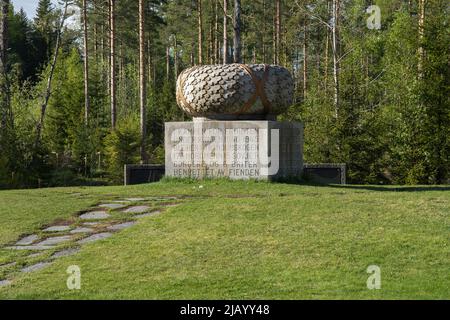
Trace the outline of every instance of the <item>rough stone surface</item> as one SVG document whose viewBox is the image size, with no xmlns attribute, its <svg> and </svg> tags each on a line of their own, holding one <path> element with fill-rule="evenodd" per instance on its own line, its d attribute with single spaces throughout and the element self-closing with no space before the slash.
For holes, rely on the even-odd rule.
<svg viewBox="0 0 450 320">
<path fill-rule="evenodd" d="M 128 222 L 112 225 L 106 228 L 109 230 L 117 231 L 122 230 L 128 228 L 132 226 L 137 223 L 135 221 L 129 222 Z"/>
<path fill-rule="evenodd" d="M 43 255 L 45 253 L 41 252 L 37 252 L 39 253 L 34 253 L 27 256 L 26 258 L 35 258 Z"/>
<path fill-rule="evenodd" d="M 28 236 L 23 238 L 16 243 L 16 245 L 24 245 L 24 246 L 32 244 L 35 241 L 40 238 L 36 235 L 30 235 Z"/>
<path fill-rule="evenodd" d="M 91 212 L 90 212 L 80 215 L 80 218 L 84 220 L 97 220 L 106 219 L 110 217 L 110 216 L 107 212 L 103 211 L 93 211 Z"/>
<path fill-rule="evenodd" d="M 78 248 L 70 248 L 72 249 L 68 249 L 56 252 L 50 257 L 55 258 L 57 258 L 69 256 L 73 255 L 79 252 L 81 250 Z"/>
<path fill-rule="evenodd" d="M 113 235 L 111 234 L 113 233 L 103 232 L 105 233 L 101 233 L 95 234 L 93 235 L 78 241 L 79 244 L 82 244 L 89 243 L 104 239 L 108 238 Z"/>
<path fill-rule="evenodd" d="M 102 208 L 113 209 L 120 209 L 126 207 L 126 205 L 117 203 L 111 203 L 107 204 L 102 204 L 98 206 Z"/>
<path fill-rule="evenodd" d="M 13 267 L 18 264 L 16 263 L 18 262 L 12 262 L 10 263 L 5 264 L 1 265 L 0 264 L 0 268 L 6 268 Z"/>
<path fill-rule="evenodd" d="M 100 222 L 84 222 L 83 225 L 86 226 L 95 226 L 100 225 Z"/>
<path fill-rule="evenodd" d="M 45 232 L 61 232 L 70 230 L 72 228 L 69 226 L 53 226 L 49 227 L 43 230 Z"/>
<path fill-rule="evenodd" d="M 94 229 L 90 228 L 83 227 L 79 227 L 77 228 L 76 228 L 70 231 L 71 234 L 90 233 L 94 232 Z"/>
<path fill-rule="evenodd" d="M 126 213 L 143 213 L 149 210 L 151 208 L 148 206 L 132 206 L 134 207 L 127 208 L 127 209 L 122 212 Z"/>
<path fill-rule="evenodd" d="M 260 64 L 247 65 L 233 64 L 213 65 L 197 66 L 184 70 L 177 79 L 177 102 L 181 109 L 189 115 L 197 117 L 205 116 L 247 114 L 281 114 L 292 104 L 294 85 L 293 79 L 289 71 L 282 67 L 273 65 L 267 66 Z M 256 82 L 261 83 L 261 92 L 258 92 Z M 267 100 L 265 104 L 262 95 L 264 94 Z M 253 104 L 247 103 L 253 99 Z"/>
<path fill-rule="evenodd" d="M 227 178 L 239 180 L 253 179 L 262 180 L 268 180 L 291 177 L 300 177 L 303 169 L 303 128 L 302 123 L 270 121 L 195 121 L 191 122 L 165 122 L 165 164 L 166 176 L 181 178 Z M 272 134 L 279 133 L 279 140 L 271 139 Z M 270 169 L 267 165 L 267 160 L 270 160 Z M 278 152 L 278 157 L 274 157 Z M 278 159 L 278 163 L 274 160 Z"/>
<path fill-rule="evenodd" d="M 66 235 L 64 236 L 60 236 L 49 238 L 46 239 L 35 245 L 43 246 L 56 245 L 60 244 L 64 242 L 70 241 L 73 238 L 70 236 Z"/>
<path fill-rule="evenodd" d="M 10 280 L 0 280 L 0 287 L 3 287 L 8 285 L 12 283 L 11 282 Z"/>
<path fill-rule="evenodd" d="M 52 263 L 48 262 L 39 262 L 39 263 L 32 265 L 26 267 L 21 269 L 20 271 L 23 273 L 27 273 L 31 272 L 38 271 L 50 265 Z"/>
<path fill-rule="evenodd" d="M 17 250 L 47 250 L 55 248 L 53 247 L 55 246 L 45 245 L 32 245 L 28 246 L 14 246 L 6 247 L 6 249 Z"/>
</svg>

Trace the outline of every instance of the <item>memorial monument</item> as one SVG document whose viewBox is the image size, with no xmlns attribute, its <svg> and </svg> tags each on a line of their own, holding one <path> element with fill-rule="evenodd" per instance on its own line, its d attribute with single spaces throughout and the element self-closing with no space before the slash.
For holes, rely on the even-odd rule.
<svg viewBox="0 0 450 320">
<path fill-rule="evenodd" d="M 178 105 L 184 112 L 193 117 L 193 122 L 165 122 L 165 154 L 166 176 L 185 178 L 213 178 L 227 177 L 233 179 L 264 179 L 268 180 L 291 177 L 300 177 L 303 166 L 303 127 L 301 123 L 277 121 L 277 115 L 281 114 L 292 104 L 294 87 L 292 76 L 288 70 L 280 66 L 257 64 L 249 65 L 238 64 L 196 66 L 185 70 L 178 77 L 176 93 Z"/>
</svg>

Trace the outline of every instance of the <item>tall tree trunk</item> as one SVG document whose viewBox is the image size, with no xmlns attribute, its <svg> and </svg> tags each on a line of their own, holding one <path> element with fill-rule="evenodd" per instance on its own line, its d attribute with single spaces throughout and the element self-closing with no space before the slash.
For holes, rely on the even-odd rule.
<svg viewBox="0 0 450 320">
<path fill-rule="evenodd" d="M 242 59 L 241 50 L 242 50 L 241 43 L 241 1 L 239 0 L 235 0 L 234 3 L 234 21 L 233 25 L 234 29 L 234 63 L 242 63 Z"/>
<path fill-rule="evenodd" d="M 115 50 L 116 50 L 115 40 L 116 36 L 115 31 L 116 26 L 115 21 L 115 0 L 109 0 L 110 18 L 110 93 L 111 115 L 111 122 L 112 130 L 115 130 L 116 126 L 117 107 L 116 94 L 116 54 Z"/>
<path fill-rule="evenodd" d="M 327 92 L 328 86 L 328 73 L 329 55 L 329 31 L 327 27 L 326 31 L 326 35 L 325 52 L 324 71 L 324 88 L 325 92 Z"/>
<path fill-rule="evenodd" d="M 145 0 L 139 0 L 139 71 L 139 85 L 140 119 L 140 127 L 141 143 L 140 147 L 141 163 L 147 163 L 146 142 L 147 127 L 146 124 L 146 72 L 145 65 L 146 61 L 145 52 L 145 15 L 144 4 Z"/>
<path fill-rule="evenodd" d="M 94 53 L 94 57 L 96 64 L 98 61 L 98 25 L 95 21 L 94 26 L 94 47 L 93 45 Z"/>
<path fill-rule="evenodd" d="M 167 81 L 170 81 L 170 48 L 168 44 L 166 47 L 166 75 Z"/>
<path fill-rule="evenodd" d="M 201 65 L 203 64 L 203 21 L 202 4 L 202 0 L 197 0 L 198 20 L 198 64 Z"/>
<path fill-rule="evenodd" d="M 84 49 L 84 84 L 85 106 L 85 125 L 87 126 L 89 122 L 90 107 L 89 88 L 89 61 L 88 38 L 88 30 L 87 7 L 87 0 L 83 0 L 82 4 L 83 8 L 83 27 Z"/>
<path fill-rule="evenodd" d="M 425 54 L 425 50 L 423 45 L 425 32 L 425 20 L 426 8 L 427 0 L 419 0 L 418 3 L 419 9 L 418 32 L 418 40 L 419 44 L 418 51 L 418 78 L 421 79 L 423 78 L 424 64 Z"/>
<path fill-rule="evenodd" d="M 303 24 L 304 35 L 303 44 L 303 98 L 305 99 L 307 95 L 308 80 L 307 77 L 308 68 L 307 43 L 308 43 L 307 39 L 308 35 L 307 30 L 307 16 L 305 13 Z"/>
<path fill-rule="evenodd" d="M 340 93 L 339 76 L 339 69 L 338 46 L 339 37 L 338 28 L 338 23 L 339 15 L 338 17 L 339 9 L 339 0 L 333 0 L 332 11 L 332 18 L 333 22 L 332 27 L 332 37 L 333 59 L 333 68 L 334 90 L 334 98 L 335 116 L 336 120 L 339 116 L 339 109 L 340 101 L 339 97 Z"/>
<path fill-rule="evenodd" d="M 177 81 L 179 70 L 178 52 L 178 40 L 176 35 L 174 35 L 174 74 L 175 82 Z"/>
<path fill-rule="evenodd" d="M 228 25 L 228 19 L 227 15 L 228 13 L 227 0 L 224 0 L 223 5 L 223 9 L 224 13 L 223 18 L 223 63 L 226 64 L 228 63 L 228 31 L 227 33 Z"/>
<path fill-rule="evenodd" d="M 219 45 L 218 26 L 218 4 L 220 0 L 215 0 L 215 7 L 214 12 L 215 16 L 214 27 L 214 64 L 218 64 L 219 62 Z"/>
<path fill-rule="evenodd" d="M 281 2 L 280 0 L 276 0 L 276 56 L 275 54 L 276 60 L 276 64 L 280 64 L 281 41 Z"/>
<path fill-rule="evenodd" d="M 214 27 L 212 19 L 209 24 L 209 32 L 208 51 L 208 61 L 210 65 L 214 64 L 214 34 L 213 29 Z"/>
<path fill-rule="evenodd" d="M 263 0 L 262 4 L 263 8 L 263 12 L 262 31 L 261 39 L 262 45 L 262 49 L 263 63 L 266 64 L 267 62 L 266 42 L 265 38 L 267 29 L 266 26 L 266 0 Z"/>
<path fill-rule="evenodd" d="M 272 63 L 276 65 L 277 63 L 277 32 L 276 13 L 276 9 L 274 10 L 273 21 L 273 28 L 272 47 Z"/>
<path fill-rule="evenodd" d="M 150 40 L 148 38 L 147 43 L 147 60 L 148 68 L 147 66 L 148 72 L 148 83 L 153 83 L 152 73 L 153 65 L 152 67 L 153 62 L 152 61 L 151 44 Z"/>
<path fill-rule="evenodd" d="M 10 109 L 10 97 L 8 81 L 7 68 L 7 60 L 8 38 L 8 24 L 9 0 L 0 1 L 0 88 L 1 92 L 0 95 L 1 99 L 0 104 L 0 111 L 1 115 L 0 124 L 0 129 L 4 129 L 7 125 Z"/>
<path fill-rule="evenodd" d="M 37 125 L 36 130 L 36 134 L 35 147 L 39 146 L 41 142 L 42 130 L 44 123 L 46 111 L 51 94 L 52 87 L 52 83 L 54 72 L 59 54 L 60 45 L 61 41 L 61 36 L 65 21 L 66 21 L 68 5 L 69 5 L 69 1 L 65 0 L 64 8 L 57 31 L 56 39 L 55 50 L 51 64 L 50 69 L 50 73 L 47 80 L 46 90 L 44 96 L 44 100 L 41 106 L 40 114 L 40 118 Z"/>
</svg>

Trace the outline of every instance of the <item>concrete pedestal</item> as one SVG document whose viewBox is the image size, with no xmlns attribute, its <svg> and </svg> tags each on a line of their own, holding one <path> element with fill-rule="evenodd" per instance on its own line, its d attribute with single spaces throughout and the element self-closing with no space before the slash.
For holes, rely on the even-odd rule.
<svg viewBox="0 0 450 320">
<path fill-rule="evenodd" d="M 235 121 L 225 121 L 194 119 L 194 122 L 165 122 L 165 154 L 166 176 L 182 178 L 218 178 L 225 177 L 233 179 L 253 179 L 268 180 L 291 177 L 301 177 L 303 166 L 303 127 L 301 123 L 263 120 Z"/>
</svg>

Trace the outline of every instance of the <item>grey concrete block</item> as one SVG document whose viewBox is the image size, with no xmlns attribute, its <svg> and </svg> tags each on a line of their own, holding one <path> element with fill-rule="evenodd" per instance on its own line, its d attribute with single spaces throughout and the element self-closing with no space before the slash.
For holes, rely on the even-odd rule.
<svg viewBox="0 0 450 320">
<path fill-rule="evenodd" d="M 194 122 L 166 122 L 165 127 L 165 150 L 166 176 L 184 178 L 216 178 L 225 177 L 233 179 L 251 179 L 268 180 L 291 177 L 301 177 L 303 165 L 303 124 L 294 122 L 282 122 L 266 120 L 224 121 L 194 119 Z M 278 149 L 278 170 L 265 172 L 266 164 L 262 156 L 269 157 L 275 154 Z M 273 144 L 274 149 L 272 149 L 271 133 L 278 130 L 279 141 Z M 183 160 L 178 161 L 173 157 L 178 155 Z M 209 162 L 206 158 L 207 154 L 211 156 Z M 265 129 L 266 135 L 262 134 Z"/>
</svg>

